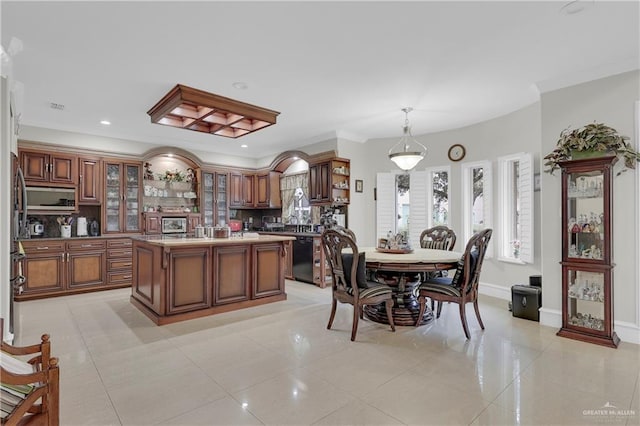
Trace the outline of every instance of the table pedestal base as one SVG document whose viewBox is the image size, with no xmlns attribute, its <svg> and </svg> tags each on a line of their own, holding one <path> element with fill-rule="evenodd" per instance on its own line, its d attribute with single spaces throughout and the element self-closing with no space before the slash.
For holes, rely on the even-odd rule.
<svg viewBox="0 0 640 426">
<path fill-rule="evenodd" d="M 414 294 L 414 290 L 420 283 L 419 277 L 414 274 L 396 273 L 385 272 L 376 274 L 375 279 L 388 285 L 393 289 L 393 296 L 394 304 L 392 309 L 392 313 L 395 325 L 404 326 L 414 326 L 418 318 L 420 307 L 418 300 Z M 363 310 L 366 317 L 371 320 L 380 323 L 389 324 L 384 303 L 377 305 L 366 305 Z M 429 306 L 427 306 L 421 322 L 423 324 L 430 322 L 435 318 Z"/>
</svg>

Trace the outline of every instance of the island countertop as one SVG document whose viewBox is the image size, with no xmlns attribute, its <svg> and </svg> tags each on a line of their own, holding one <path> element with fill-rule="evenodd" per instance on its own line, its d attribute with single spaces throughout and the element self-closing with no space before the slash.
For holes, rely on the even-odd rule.
<svg viewBox="0 0 640 426">
<path fill-rule="evenodd" d="M 163 235 L 143 235 L 130 237 L 135 241 L 143 241 L 149 244 L 165 247 L 185 247 L 189 246 L 193 247 L 204 246 L 223 246 L 228 245 L 266 243 L 279 242 L 295 240 L 295 237 L 287 235 L 260 235 L 254 234 L 257 236 L 248 236 L 225 238 L 203 238 Z"/>
</svg>

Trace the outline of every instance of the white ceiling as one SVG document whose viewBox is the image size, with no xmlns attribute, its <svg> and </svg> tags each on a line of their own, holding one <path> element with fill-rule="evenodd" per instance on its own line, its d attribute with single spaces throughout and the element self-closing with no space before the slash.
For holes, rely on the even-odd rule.
<svg viewBox="0 0 640 426">
<path fill-rule="evenodd" d="M 640 15 L 638 2 L 582 1 L 576 5 L 586 8 L 578 13 L 563 13 L 563 2 L 242 2 L 21 2 L 1 1 L 2 45 L 6 52 L 3 71 L 21 84 L 22 124 L 258 158 L 335 136 L 356 140 L 400 136 L 404 118 L 401 108 L 409 105 L 416 110 L 408 115 L 415 135 L 465 126 L 513 111 L 537 101 L 541 91 L 640 68 Z M 235 140 L 151 123 L 147 111 L 177 83 L 282 112 L 276 125 Z M 231 84 L 241 81 L 249 85 L 247 90 L 236 90 Z M 65 105 L 64 111 L 50 109 L 51 102 Z M 111 127 L 98 124 L 103 118 L 112 121 Z"/>
</svg>

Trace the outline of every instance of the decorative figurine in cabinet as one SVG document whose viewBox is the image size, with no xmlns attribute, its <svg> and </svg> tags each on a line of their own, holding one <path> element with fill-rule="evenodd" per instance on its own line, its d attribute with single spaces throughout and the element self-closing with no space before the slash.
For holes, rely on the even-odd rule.
<svg viewBox="0 0 640 426">
<path fill-rule="evenodd" d="M 562 296 L 563 302 L 562 317 L 562 327 L 557 335 L 616 348 L 620 341 L 613 329 L 612 236 L 612 186 L 613 166 L 618 159 L 614 155 L 596 158 L 566 161 L 560 163 L 562 171 Z"/>
</svg>

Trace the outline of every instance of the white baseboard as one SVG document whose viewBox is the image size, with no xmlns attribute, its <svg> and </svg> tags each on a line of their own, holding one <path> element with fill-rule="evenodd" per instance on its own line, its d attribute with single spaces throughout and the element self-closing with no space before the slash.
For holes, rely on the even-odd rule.
<svg viewBox="0 0 640 426">
<path fill-rule="evenodd" d="M 479 293 L 485 295 L 505 300 L 511 301 L 511 287 L 507 288 L 503 286 L 494 284 L 481 282 L 478 288 Z"/>
<path fill-rule="evenodd" d="M 640 344 L 640 328 L 636 324 L 620 321 L 614 321 L 614 330 L 620 339 L 621 341 L 636 344 Z M 540 309 L 540 324 L 558 329 L 562 327 L 562 312 L 558 310 L 546 309 L 544 307 Z"/>
<path fill-rule="evenodd" d="M 640 344 L 640 327 L 632 323 L 620 321 L 614 321 L 614 329 L 621 341 L 636 344 Z M 507 288 L 503 286 L 484 282 L 479 284 L 479 293 L 488 296 L 510 301 L 511 299 L 511 288 Z M 562 326 L 562 312 L 558 310 L 541 307 L 540 312 L 540 324 L 546 326 L 560 329 Z"/>
</svg>

